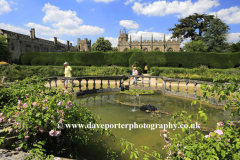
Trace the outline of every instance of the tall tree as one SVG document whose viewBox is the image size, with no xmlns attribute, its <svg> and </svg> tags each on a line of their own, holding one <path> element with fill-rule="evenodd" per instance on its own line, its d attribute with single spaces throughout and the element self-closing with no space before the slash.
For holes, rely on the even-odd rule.
<svg viewBox="0 0 240 160">
<path fill-rule="evenodd" d="M 6 37 L 4 35 L 0 35 L 0 61 L 8 61 L 9 58 L 13 58 L 12 57 L 13 52 L 12 54 L 8 49 L 8 45 L 6 41 Z"/>
<path fill-rule="evenodd" d="M 118 52 L 118 47 L 113 47 L 112 50 L 116 52 L 117 50 Z"/>
<path fill-rule="evenodd" d="M 175 24 L 175 28 L 171 28 L 167 30 L 172 31 L 173 31 L 173 36 L 170 38 L 178 38 L 180 34 L 183 35 L 183 38 L 190 38 L 193 40 L 198 40 L 200 36 L 201 37 L 202 37 L 202 33 L 208 29 L 210 21 L 215 17 L 213 15 L 209 15 L 203 14 L 194 13 L 194 15 L 191 15 L 182 19 L 179 19 L 180 24 Z M 197 35 L 196 30 L 197 29 L 199 29 L 199 33 Z M 182 37 L 181 39 L 181 43 L 183 41 Z"/>
<path fill-rule="evenodd" d="M 208 51 L 215 52 L 221 52 L 227 49 L 227 45 L 228 46 L 226 42 L 227 40 L 228 30 L 230 30 L 229 26 L 225 24 L 222 20 L 216 17 L 212 20 L 211 20 L 209 24 L 209 28 L 204 33 L 202 39 L 205 44 L 208 48 Z"/>
<path fill-rule="evenodd" d="M 107 52 L 108 50 L 112 50 L 111 44 L 112 45 L 110 41 L 108 40 L 104 40 L 104 37 L 99 37 L 96 42 L 95 44 L 94 42 L 91 48 L 92 51 L 98 51 Z"/>
</svg>

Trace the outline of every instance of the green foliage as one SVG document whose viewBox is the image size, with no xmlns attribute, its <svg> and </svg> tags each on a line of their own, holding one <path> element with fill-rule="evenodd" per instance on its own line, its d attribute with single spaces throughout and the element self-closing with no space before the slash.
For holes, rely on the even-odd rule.
<svg viewBox="0 0 240 160">
<path fill-rule="evenodd" d="M 120 93 L 128 94 L 130 95 L 134 95 L 149 94 L 154 94 L 154 91 L 152 90 L 136 89 L 132 89 L 130 90 L 120 91 Z"/>
<path fill-rule="evenodd" d="M 0 35 L 0 61 L 8 61 L 9 58 L 13 58 L 12 57 L 13 52 L 12 54 L 8 49 L 8 45 L 6 41 L 6 37 L 4 35 Z"/>
<path fill-rule="evenodd" d="M 198 40 L 201 36 L 202 38 L 202 33 L 208 28 L 209 24 L 209 23 L 213 18 L 214 17 L 213 15 L 209 15 L 203 14 L 194 13 L 194 15 L 191 15 L 182 19 L 179 19 L 180 24 L 175 24 L 175 28 L 171 28 L 167 30 L 172 31 L 173 31 L 173 36 L 170 38 L 178 38 L 180 33 L 182 36 L 183 34 L 183 38 L 190 38 L 193 40 Z M 197 35 L 196 30 L 197 29 L 199 29 L 199 33 Z M 184 39 L 181 39 L 181 43 L 183 40 Z"/>
<path fill-rule="evenodd" d="M 96 42 L 97 43 L 93 43 L 91 49 L 93 51 L 98 51 L 107 52 L 108 50 L 112 50 L 112 46 L 111 48 L 112 45 L 110 41 L 108 40 L 104 40 L 104 37 L 99 37 Z"/>
<path fill-rule="evenodd" d="M 95 131 L 107 135 L 112 139 L 115 140 L 115 136 L 110 131 L 103 128 L 95 128 L 89 129 L 85 127 L 77 129 L 72 126 L 68 127 L 64 124 L 90 124 L 88 123 L 100 125 L 89 110 L 84 107 L 80 107 L 84 104 L 73 102 L 73 94 L 64 90 L 56 89 L 50 89 L 44 86 L 46 82 L 41 80 L 39 77 L 34 76 L 34 77 L 24 79 L 20 84 L 14 84 L 7 88 L 0 86 L 0 96 L 5 95 L 7 97 L 7 101 L 0 101 L 3 108 L 1 111 L 1 121 L 4 115 L 4 118 L 3 122 L 10 121 L 10 122 L 17 121 L 13 125 L 5 128 L 0 141 L 1 146 L 9 135 L 14 138 L 12 140 L 13 143 L 4 143 L 7 150 L 16 150 L 29 151 L 35 155 L 32 157 L 28 157 L 28 159 L 37 158 L 46 159 L 48 154 L 60 157 L 67 157 L 77 159 L 82 159 L 85 153 L 92 149 L 90 145 L 90 139 Z M 108 156 L 112 157 L 116 157 L 114 152 L 111 152 L 108 148 Z M 59 121 L 62 121 L 63 125 L 57 125 Z M 99 141 L 92 142 L 97 145 Z M 107 157 L 99 157 L 99 159 L 104 159 Z"/>
<path fill-rule="evenodd" d="M 138 48 L 131 48 L 127 51 L 130 52 L 142 52 L 142 50 Z"/>
<path fill-rule="evenodd" d="M 240 126 L 239 123 L 232 123 L 228 120 L 229 121 L 218 123 L 216 129 L 213 134 L 211 131 L 208 135 L 204 135 L 199 132 L 192 133 L 190 128 L 185 128 L 181 129 L 185 132 L 184 138 L 180 139 L 182 137 L 179 135 L 173 135 L 169 132 L 163 131 L 165 135 L 165 139 L 168 144 L 164 149 L 167 149 L 168 155 L 169 153 L 168 159 L 225 159 L 240 159 L 240 138 L 239 134 L 240 130 Z M 228 100 L 227 106 L 226 104 L 224 108 L 228 110 L 231 106 L 235 106 L 235 110 L 231 112 L 230 117 L 235 115 L 240 116 L 240 98 L 239 96 L 240 92 L 239 90 L 240 86 L 239 84 L 240 78 L 239 74 L 229 85 L 219 83 L 215 83 L 212 87 L 207 84 L 201 84 L 201 90 L 203 93 L 204 100 L 209 103 L 208 99 L 211 94 L 211 97 L 215 97 L 215 94 L 220 95 L 219 102 L 223 100 Z M 201 106 L 202 97 L 198 96 L 198 101 L 193 101 L 192 105 L 196 105 L 196 103 L 200 103 L 199 111 L 198 114 L 194 115 L 185 116 L 186 112 L 185 111 L 179 112 L 174 113 L 172 119 L 175 119 L 175 124 L 186 124 L 190 126 L 195 123 L 193 120 L 194 117 L 197 117 L 196 121 L 201 120 L 205 125 L 207 118 L 205 111 Z M 214 82 L 220 81 L 224 79 L 225 75 L 220 74 L 220 75 L 214 78 Z M 235 101 L 230 99 L 230 93 L 234 93 L 236 91 L 236 95 L 231 96 L 237 100 Z M 232 78 L 231 76 L 228 78 Z"/>
<path fill-rule="evenodd" d="M 210 21 L 209 26 L 209 28 L 204 33 L 204 37 L 203 35 L 202 39 L 204 43 L 207 47 L 209 52 L 221 52 L 226 49 L 226 43 L 228 30 L 230 29 L 228 25 L 227 25 L 218 18 L 214 18 L 214 19 Z"/>
<path fill-rule="evenodd" d="M 204 43 L 202 40 L 197 40 L 199 41 L 192 41 L 185 43 L 184 47 L 182 49 L 183 51 L 192 52 L 197 52 L 195 51 L 200 52 L 206 52 L 207 50 L 206 44 L 205 46 Z"/>
<path fill-rule="evenodd" d="M 118 50 L 118 47 L 113 47 L 112 51 L 115 52 L 119 51 Z"/>
</svg>

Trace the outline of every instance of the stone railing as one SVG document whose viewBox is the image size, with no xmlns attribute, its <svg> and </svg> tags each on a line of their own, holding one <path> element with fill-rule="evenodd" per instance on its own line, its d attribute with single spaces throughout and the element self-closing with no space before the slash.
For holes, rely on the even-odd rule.
<svg viewBox="0 0 240 160">
<path fill-rule="evenodd" d="M 79 84 L 77 87 L 80 89 L 76 92 L 75 91 L 75 96 L 79 96 L 85 94 L 95 93 L 108 92 L 117 92 L 126 89 L 134 88 L 137 89 L 142 89 L 161 90 L 164 94 L 192 99 L 196 100 L 197 98 L 197 86 L 198 84 L 207 83 L 211 86 L 215 84 L 213 82 L 209 82 L 196 80 L 182 79 L 172 78 L 168 78 L 164 76 L 153 76 L 133 75 L 122 75 L 118 76 L 97 76 L 75 77 L 51 77 L 43 78 L 41 79 L 49 82 L 49 88 L 51 88 L 51 82 L 55 80 L 55 87 L 57 87 L 57 80 L 63 80 L 63 86 L 65 86 L 65 80 L 70 80 L 71 86 L 71 92 L 74 92 L 73 87 L 73 81 L 74 81 L 78 80 Z M 228 102 L 226 101 L 218 102 L 217 100 L 213 98 L 209 98 L 213 105 L 219 106 L 223 106 Z M 185 93 L 179 91 L 179 83 L 181 82 L 185 82 Z M 194 93 L 189 95 L 188 90 L 188 86 L 191 82 L 194 86 Z M 177 82 L 177 90 L 175 91 L 174 92 L 171 88 L 171 83 L 173 82 Z M 115 79 L 115 88 L 110 88 L 110 79 Z M 138 79 L 137 80 L 134 86 L 130 84 L 130 80 L 134 77 Z M 96 89 L 96 85 L 95 81 L 97 80 L 101 80 L 100 87 L 100 89 Z M 82 86 L 81 81 L 85 79 L 86 85 L 85 83 L 86 89 L 82 91 Z M 89 80 L 93 80 L 93 88 L 89 90 L 89 86 L 88 82 Z M 107 79 L 108 80 L 107 84 L 107 88 L 103 88 L 103 84 L 102 81 Z M 5 84 L 4 84 L 7 88 L 10 84 L 15 83 L 20 83 L 20 81 L 18 82 L 12 82 Z M 157 84 L 159 84 L 158 79 L 162 79 L 163 82 L 161 87 Z M 151 80 L 152 78 L 156 79 L 156 83 L 152 85 L 151 84 Z M 124 85 L 124 78 L 127 78 L 128 84 L 129 85 Z M 169 85 L 168 89 L 166 89 L 166 84 L 168 81 Z M 117 86 L 117 83 L 119 83 L 119 86 Z M 224 83 L 227 85 L 230 83 Z M 237 91 L 236 89 L 235 93 L 235 95 Z"/>
</svg>

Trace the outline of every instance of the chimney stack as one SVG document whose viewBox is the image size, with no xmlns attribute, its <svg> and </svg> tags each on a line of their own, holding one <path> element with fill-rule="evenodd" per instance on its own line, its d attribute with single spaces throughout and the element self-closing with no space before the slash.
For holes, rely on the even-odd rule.
<svg viewBox="0 0 240 160">
<path fill-rule="evenodd" d="M 30 38 L 32 38 L 32 30 L 30 30 Z"/>
<path fill-rule="evenodd" d="M 69 41 L 67 41 L 67 47 L 69 50 Z"/>
<path fill-rule="evenodd" d="M 57 37 L 54 37 L 54 43 L 56 47 L 57 45 Z"/>
<path fill-rule="evenodd" d="M 72 43 L 70 43 L 70 47 L 72 47 Z"/>
<path fill-rule="evenodd" d="M 33 39 L 35 39 L 36 38 L 35 33 L 35 29 L 33 28 L 32 27 L 30 32 L 31 34 Z"/>
</svg>

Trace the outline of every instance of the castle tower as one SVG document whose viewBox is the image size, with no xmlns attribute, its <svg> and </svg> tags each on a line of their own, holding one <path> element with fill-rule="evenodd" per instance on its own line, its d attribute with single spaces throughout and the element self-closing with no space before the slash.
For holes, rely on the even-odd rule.
<svg viewBox="0 0 240 160">
<path fill-rule="evenodd" d="M 166 45 L 165 34 L 164 35 L 164 41 L 163 39 L 164 43 L 164 52 L 166 52 Z"/>
<path fill-rule="evenodd" d="M 125 31 L 124 33 L 123 30 L 121 34 L 121 28 L 120 31 L 119 42 L 125 41 L 128 42 L 128 34 L 126 33 L 126 29 L 124 29 Z"/>
<path fill-rule="evenodd" d="M 153 35 L 152 33 L 151 42 L 151 51 L 153 51 Z"/>
</svg>

